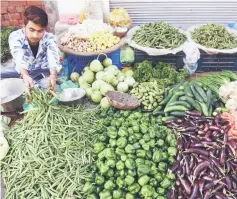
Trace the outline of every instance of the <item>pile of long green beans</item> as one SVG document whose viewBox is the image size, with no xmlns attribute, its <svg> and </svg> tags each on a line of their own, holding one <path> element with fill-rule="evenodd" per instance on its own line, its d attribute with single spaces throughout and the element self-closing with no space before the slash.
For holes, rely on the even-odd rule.
<svg viewBox="0 0 237 199">
<path fill-rule="evenodd" d="M 185 42 L 186 38 L 185 34 L 181 33 L 178 29 L 167 23 L 163 22 L 154 22 L 152 23 L 146 24 L 140 27 L 133 36 L 132 40 L 136 42 L 137 44 L 141 46 L 154 48 L 161 49 L 173 49 L 179 46 Z"/>
<path fill-rule="evenodd" d="M 193 31 L 192 34 L 192 39 L 199 44 L 200 44 L 206 47 L 218 49 L 228 49 L 237 48 L 237 37 L 232 34 L 229 33 L 224 26 L 216 24 L 206 24 L 208 25 L 204 25 L 199 28 L 195 29 L 194 33 Z"/>
<path fill-rule="evenodd" d="M 3 177 L 5 188 L 5 197 L 8 199 L 47 199 L 51 198 L 55 199 L 72 198 L 82 198 L 81 192 L 84 181 L 88 175 L 90 164 L 93 160 L 93 144 L 97 141 L 97 136 L 95 132 L 95 124 L 97 120 L 96 115 L 98 109 L 86 109 L 82 107 L 76 107 L 56 106 L 50 98 L 48 94 L 44 94 L 38 90 L 34 90 L 32 94 L 33 103 L 37 106 L 31 109 L 25 114 L 24 118 L 20 121 L 11 129 L 5 135 L 10 145 L 10 149 L 5 159 L 0 164 L 1 176 Z"/>
</svg>

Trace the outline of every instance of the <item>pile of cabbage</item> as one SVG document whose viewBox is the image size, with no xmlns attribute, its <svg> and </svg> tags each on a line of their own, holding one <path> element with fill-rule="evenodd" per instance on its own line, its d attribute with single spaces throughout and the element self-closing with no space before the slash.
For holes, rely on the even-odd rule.
<svg viewBox="0 0 237 199">
<path fill-rule="evenodd" d="M 233 81 L 235 82 L 231 82 L 220 87 L 219 91 L 219 95 L 225 102 L 225 104 L 226 108 L 232 111 L 233 111 L 237 112 L 237 81 Z"/>
<path fill-rule="evenodd" d="M 100 103 L 101 107 L 103 108 L 107 108 L 110 106 L 108 100 L 105 96 L 107 91 L 115 91 L 115 90 L 126 93 L 127 92 L 132 88 L 135 83 L 135 79 L 131 76 L 133 76 L 133 71 L 129 70 L 125 72 L 121 72 L 115 65 L 112 65 L 112 60 L 109 58 L 105 58 L 102 63 L 97 59 L 93 60 L 90 64 L 89 66 L 85 67 L 79 79 L 79 81 L 80 87 L 86 90 L 86 94 L 89 99 L 90 99 L 95 103 Z"/>
</svg>

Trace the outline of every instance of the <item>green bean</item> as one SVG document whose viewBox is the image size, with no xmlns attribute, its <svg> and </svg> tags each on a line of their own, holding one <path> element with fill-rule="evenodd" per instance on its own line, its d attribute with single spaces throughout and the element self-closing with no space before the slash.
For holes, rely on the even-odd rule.
<svg viewBox="0 0 237 199">
<path fill-rule="evenodd" d="M 204 25 L 199 28 L 195 29 L 191 34 L 193 40 L 197 43 L 202 45 L 206 47 L 218 49 L 228 49 L 237 48 L 237 37 L 229 33 L 224 26 L 216 24 L 206 24 L 208 25 Z"/>
</svg>

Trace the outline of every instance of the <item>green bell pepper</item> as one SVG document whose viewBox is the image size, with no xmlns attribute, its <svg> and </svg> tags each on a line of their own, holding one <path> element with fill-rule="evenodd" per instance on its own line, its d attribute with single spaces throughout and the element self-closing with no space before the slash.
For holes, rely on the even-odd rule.
<svg viewBox="0 0 237 199">
<path fill-rule="evenodd" d="M 115 152 L 116 154 L 121 156 L 121 155 L 125 154 L 125 151 L 123 149 L 117 148 L 116 148 Z"/>
<path fill-rule="evenodd" d="M 160 182 L 162 181 L 164 177 L 163 176 L 161 173 L 156 173 L 155 176 L 154 176 L 157 181 Z"/>
<path fill-rule="evenodd" d="M 102 185 L 104 182 L 105 181 L 104 176 L 100 175 L 97 175 L 95 179 L 95 183 L 99 185 Z"/>
<path fill-rule="evenodd" d="M 99 139 L 101 142 L 105 142 L 107 138 L 107 136 L 105 135 L 101 135 L 100 134 Z M 102 150 L 103 150 L 103 149 L 102 148 Z"/>
<path fill-rule="evenodd" d="M 125 162 L 127 158 L 128 157 L 124 154 L 122 155 L 120 156 L 122 157 L 120 157 L 123 162 Z"/>
<path fill-rule="evenodd" d="M 137 140 L 140 140 L 142 138 L 142 134 L 138 133 L 135 133 L 134 135 Z"/>
<path fill-rule="evenodd" d="M 115 160 L 113 159 L 108 159 L 106 162 L 106 166 L 107 164 L 110 168 L 114 168 L 116 164 Z"/>
<path fill-rule="evenodd" d="M 164 188 L 160 187 L 156 189 L 158 190 L 157 191 L 159 195 L 165 195 L 166 191 Z"/>
<path fill-rule="evenodd" d="M 86 182 L 93 182 L 94 180 L 94 174 L 92 173 L 90 173 L 85 179 Z"/>
<path fill-rule="evenodd" d="M 116 147 L 117 142 L 116 139 L 114 139 L 110 138 L 109 141 L 110 146 L 112 147 Z"/>
<path fill-rule="evenodd" d="M 166 137 L 166 141 L 169 145 L 170 144 L 172 140 L 176 140 L 176 138 L 174 134 L 170 133 L 169 134 L 168 133 Z"/>
<path fill-rule="evenodd" d="M 166 179 L 167 178 L 171 180 L 175 180 L 176 178 L 175 174 L 171 172 L 170 172 L 166 175 Z"/>
<path fill-rule="evenodd" d="M 140 164 L 145 164 L 145 160 L 141 158 L 137 158 L 135 161 L 137 166 Z"/>
<path fill-rule="evenodd" d="M 161 152 L 162 157 L 161 160 L 164 161 L 168 160 L 169 156 L 168 153 L 164 152 Z"/>
<path fill-rule="evenodd" d="M 137 173 L 136 174 L 136 169 L 132 169 L 134 170 L 128 170 L 128 175 L 130 175 L 134 177 L 135 177 Z"/>
<path fill-rule="evenodd" d="M 150 179 L 150 180 L 149 184 L 154 187 L 156 187 L 158 184 L 157 180 L 154 178 Z"/>
<path fill-rule="evenodd" d="M 144 138 L 145 142 L 149 142 L 150 140 L 151 139 L 149 134 L 145 134 L 144 136 L 143 134 L 143 140 Z"/>
<path fill-rule="evenodd" d="M 96 143 L 94 145 L 94 151 L 95 153 L 99 153 L 99 152 L 103 151 L 103 150 L 105 147 L 104 143 L 100 142 Z"/>
<path fill-rule="evenodd" d="M 149 182 L 150 178 L 150 177 L 146 175 L 142 175 L 144 176 L 141 176 L 138 180 L 139 185 L 143 186 L 147 184 Z"/>
<path fill-rule="evenodd" d="M 118 133 L 119 136 L 122 137 L 127 137 L 128 136 L 128 132 L 127 132 L 126 128 L 122 127 L 120 127 Z"/>
<path fill-rule="evenodd" d="M 123 188 L 124 184 L 124 180 L 120 177 L 119 177 L 116 179 L 116 183 L 119 188 Z"/>
<path fill-rule="evenodd" d="M 157 146 L 162 147 L 164 146 L 164 140 L 160 139 L 157 141 Z"/>
<path fill-rule="evenodd" d="M 144 124 L 141 124 L 140 127 L 142 133 L 145 134 L 148 132 L 148 126 Z"/>
<path fill-rule="evenodd" d="M 150 139 L 151 138 L 155 138 L 156 136 L 156 132 L 154 127 L 150 127 L 149 130 Z"/>
<path fill-rule="evenodd" d="M 113 199 L 120 199 L 122 196 L 122 192 L 119 188 L 118 190 L 114 190 L 113 193 Z"/>
<path fill-rule="evenodd" d="M 112 180 L 107 180 L 104 185 L 104 188 L 108 190 L 112 190 L 115 186 L 115 185 Z"/>
<path fill-rule="evenodd" d="M 116 164 L 117 171 L 118 170 L 123 170 L 124 168 L 124 164 L 120 159 Z"/>
<path fill-rule="evenodd" d="M 129 186 L 128 185 L 128 190 L 131 194 L 135 194 L 139 192 L 140 188 L 139 184 L 137 183 L 135 183 L 133 184 Z"/>
<path fill-rule="evenodd" d="M 107 173 L 108 178 L 109 177 L 113 177 L 114 175 L 114 171 L 111 169 L 110 168 L 108 172 Z"/>
<path fill-rule="evenodd" d="M 146 156 L 149 160 L 152 159 L 152 154 L 151 150 L 147 151 L 146 152 Z"/>
<path fill-rule="evenodd" d="M 137 150 L 135 149 L 140 149 L 141 147 L 139 143 L 137 142 L 133 144 L 134 149 Z"/>
<path fill-rule="evenodd" d="M 134 169 L 135 167 L 135 163 L 133 159 L 128 158 L 127 160 L 126 158 L 125 165 L 128 169 Z"/>
<path fill-rule="evenodd" d="M 129 143 L 133 144 L 137 141 L 134 135 L 131 135 L 131 137 L 130 135 L 128 139 Z"/>
<path fill-rule="evenodd" d="M 168 154 L 171 156 L 176 156 L 177 152 L 177 149 L 174 147 L 169 147 L 168 150 Z"/>
<path fill-rule="evenodd" d="M 107 173 L 109 169 L 109 166 L 104 164 L 100 166 L 99 169 L 101 174 L 103 175 Z"/>
<path fill-rule="evenodd" d="M 129 136 L 134 135 L 134 132 L 132 128 L 130 127 L 127 129 Z"/>
<path fill-rule="evenodd" d="M 132 146 L 134 145 L 128 144 L 125 148 L 125 152 L 128 153 L 134 153 L 135 151 L 134 147 Z"/>
<path fill-rule="evenodd" d="M 170 156 L 168 159 L 169 164 L 172 165 L 176 162 L 175 158 Z"/>
<path fill-rule="evenodd" d="M 141 191 L 141 195 L 145 197 L 148 197 L 146 196 L 151 197 L 152 196 L 154 192 L 154 188 L 153 187 L 149 185 L 146 185 L 142 187 Z"/>
<path fill-rule="evenodd" d="M 127 175 L 125 179 L 125 183 L 128 185 L 129 185 L 133 184 L 134 180 L 135 180 L 133 176 Z"/>
<path fill-rule="evenodd" d="M 104 154 L 107 159 L 114 159 L 116 156 L 115 157 L 115 153 L 113 149 L 114 148 L 105 148 L 104 150 Z"/>
<path fill-rule="evenodd" d="M 125 171 L 124 170 L 120 170 L 119 173 L 120 176 L 123 177 L 125 176 Z"/>
<path fill-rule="evenodd" d="M 158 170 L 162 172 L 166 172 L 166 171 L 168 167 L 166 163 L 164 162 L 159 162 L 158 169 Z"/>
<path fill-rule="evenodd" d="M 167 178 L 165 178 L 160 184 L 161 187 L 166 189 L 170 187 L 172 184 L 172 182 Z"/>
<path fill-rule="evenodd" d="M 157 149 L 153 154 L 152 161 L 153 159 L 153 162 L 157 163 L 161 161 L 162 157 L 162 155 Z"/>
<path fill-rule="evenodd" d="M 168 199 L 166 197 L 162 196 L 158 196 L 157 199 Z"/>
<path fill-rule="evenodd" d="M 99 160 L 103 160 L 105 157 L 105 155 L 104 150 L 99 153 L 98 154 L 98 158 Z"/>
<path fill-rule="evenodd" d="M 100 199 L 112 199 L 112 197 L 109 190 L 103 190 L 103 191 L 99 193 Z"/>
<path fill-rule="evenodd" d="M 140 129 L 139 125 L 137 124 L 135 125 L 133 125 L 132 128 L 135 133 L 139 133 Z"/>
<path fill-rule="evenodd" d="M 138 176 L 140 176 L 144 175 L 149 174 L 150 170 L 150 166 L 145 164 L 140 164 L 137 166 L 137 170 Z"/>
<path fill-rule="evenodd" d="M 162 132 L 158 130 L 154 133 L 156 133 L 156 137 L 158 138 L 162 138 Z"/>
<path fill-rule="evenodd" d="M 152 149 L 155 145 L 156 144 L 156 140 L 155 139 L 151 139 L 149 143 L 150 147 L 152 147 Z"/>
<path fill-rule="evenodd" d="M 118 133 L 117 132 L 116 128 L 115 127 L 112 131 L 112 129 L 108 129 L 107 133 L 108 137 L 115 139 L 116 138 Z"/>
<path fill-rule="evenodd" d="M 117 141 L 117 146 L 120 148 L 124 148 L 127 144 L 127 139 L 123 137 L 120 137 Z"/>
<path fill-rule="evenodd" d="M 151 166 L 151 164 L 150 160 L 146 159 L 145 161 L 145 165 L 147 165 Z"/>
<path fill-rule="evenodd" d="M 86 199 L 98 199 L 98 197 L 94 194 L 89 194 L 91 195 L 87 195 Z"/>
<path fill-rule="evenodd" d="M 135 199 L 134 195 L 130 194 L 132 193 L 127 193 L 125 197 L 127 199 Z"/>
<path fill-rule="evenodd" d="M 82 190 L 82 192 L 86 194 L 90 194 L 94 192 L 95 188 L 95 186 L 90 182 L 86 182 Z"/>
<path fill-rule="evenodd" d="M 145 151 L 149 151 L 150 150 L 150 146 L 149 143 L 144 143 L 142 146 L 142 147 Z"/>
<path fill-rule="evenodd" d="M 150 173 L 151 175 L 155 175 L 158 171 L 158 167 L 157 169 L 156 164 L 153 163 L 150 169 Z"/>
<path fill-rule="evenodd" d="M 141 145 L 145 144 L 145 140 L 144 139 L 140 139 L 139 141 L 140 145 Z"/>
<path fill-rule="evenodd" d="M 178 140 L 174 139 L 170 141 L 169 145 L 172 147 L 176 147 L 177 145 L 177 141 Z"/>
<path fill-rule="evenodd" d="M 137 157 L 142 157 L 143 159 L 146 155 L 146 152 L 144 150 L 140 150 L 140 149 L 136 151 Z"/>
</svg>

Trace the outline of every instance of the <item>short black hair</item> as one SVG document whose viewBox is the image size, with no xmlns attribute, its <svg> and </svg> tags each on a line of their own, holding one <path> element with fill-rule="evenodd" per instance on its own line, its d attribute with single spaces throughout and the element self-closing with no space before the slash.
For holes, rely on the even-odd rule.
<svg viewBox="0 0 237 199">
<path fill-rule="evenodd" d="M 47 27 L 48 23 L 48 16 L 44 10 L 38 7 L 34 6 L 31 6 L 27 7 L 24 13 L 24 24 L 27 25 L 29 21 L 31 21 L 37 24 L 39 24 L 43 27 Z"/>
</svg>

